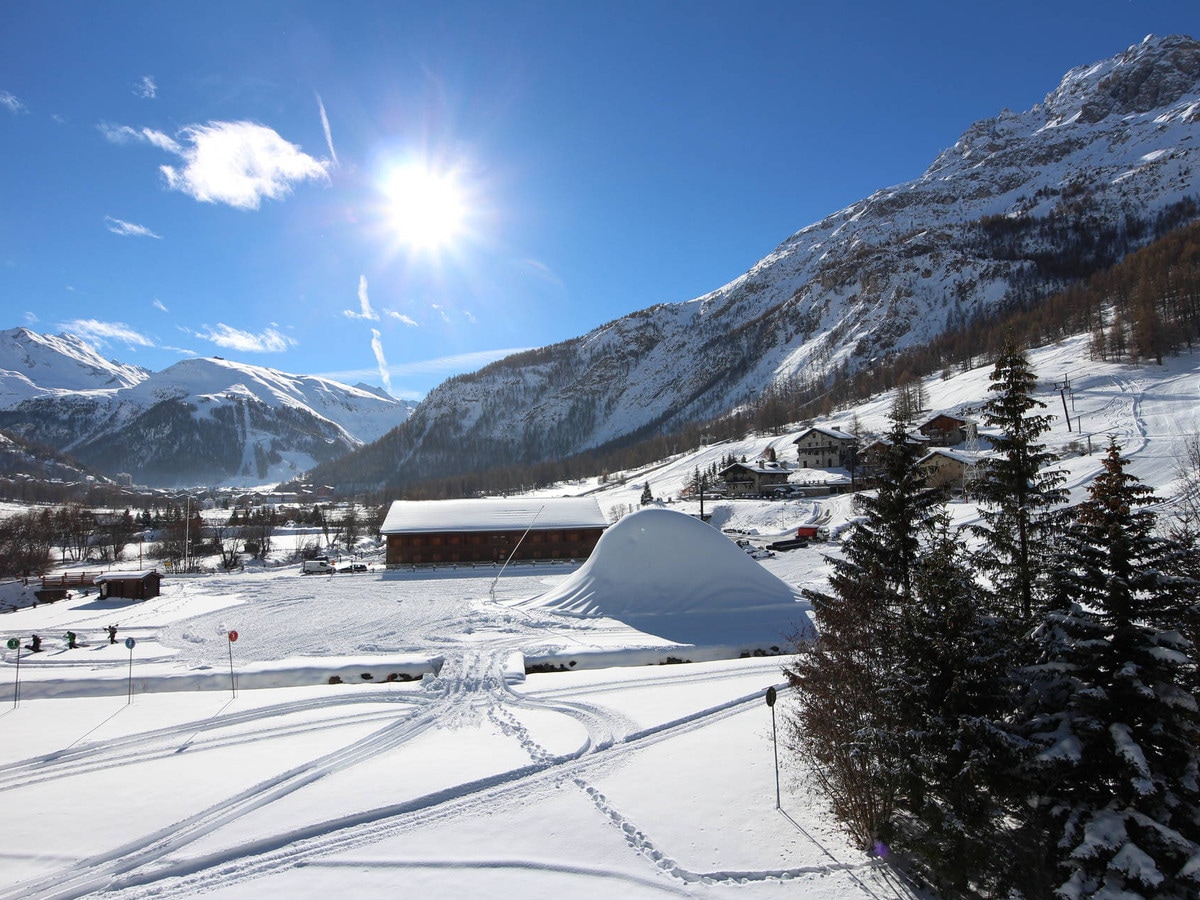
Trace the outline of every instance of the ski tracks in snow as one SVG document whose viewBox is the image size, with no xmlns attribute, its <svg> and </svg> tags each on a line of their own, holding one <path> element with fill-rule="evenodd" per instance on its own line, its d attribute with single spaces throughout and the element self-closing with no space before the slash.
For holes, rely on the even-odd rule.
<svg viewBox="0 0 1200 900">
<path fill-rule="evenodd" d="M 709 886 L 791 881 L 802 878 L 847 876 L 865 896 L 877 896 L 857 873 L 879 863 L 842 863 L 804 829 L 797 829 L 830 860 L 817 865 L 759 871 L 693 871 L 679 864 L 669 852 L 622 813 L 588 777 L 595 767 L 617 765 L 643 748 L 705 727 L 761 702 L 762 690 L 640 731 L 631 720 L 600 705 L 557 697 L 536 697 L 515 693 L 504 680 L 502 666 L 512 641 L 502 641 L 449 656 L 438 677 L 427 680 L 421 692 L 363 695 L 362 702 L 398 702 L 401 710 L 379 710 L 353 720 L 381 722 L 369 735 L 268 779 L 161 830 L 5 891 L 0 898 L 72 898 L 100 892 L 128 898 L 179 897 L 312 864 L 338 865 L 330 856 L 363 848 L 436 822 L 474 815 L 501 802 L 538 796 L 570 784 L 579 789 L 647 864 L 646 883 L 689 897 Z M 227 849 L 189 857 L 183 852 L 194 842 L 329 775 L 391 752 L 430 728 L 453 728 L 486 720 L 503 734 L 517 741 L 530 757 L 530 764 L 395 804 L 324 821 Z M 301 712 L 351 702 L 349 698 L 333 697 L 263 708 L 67 750 L 0 769 L 0 787 L 28 784 L 47 778 L 230 745 L 242 741 L 344 724 L 352 713 L 335 721 L 281 724 L 264 731 L 253 729 L 287 712 Z M 514 712 L 524 709 L 566 715 L 578 721 L 588 735 L 576 751 L 556 755 L 539 743 Z M 689 681 L 723 678 L 722 673 L 681 673 L 675 677 Z M 510 861 L 461 864 L 539 867 L 545 863 Z M 628 873 L 591 871 L 595 877 L 630 878 Z M 243 726 L 238 734 L 219 734 L 232 725 Z"/>
</svg>

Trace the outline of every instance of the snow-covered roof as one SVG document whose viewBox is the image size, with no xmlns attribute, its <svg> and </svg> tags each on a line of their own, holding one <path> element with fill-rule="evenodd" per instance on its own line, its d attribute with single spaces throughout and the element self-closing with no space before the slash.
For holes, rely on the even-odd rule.
<svg viewBox="0 0 1200 900">
<path fill-rule="evenodd" d="M 944 418 L 966 425 L 972 424 L 972 420 L 963 417 L 952 413 L 942 411 L 933 414 L 924 419 L 917 427 L 920 429 L 930 425 L 939 419 Z"/>
<path fill-rule="evenodd" d="M 147 571 L 129 572 L 115 572 L 105 573 L 94 577 L 92 582 L 97 584 L 109 581 L 141 581 L 145 580 L 151 576 L 161 578 L 161 574 L 154 570 L 145 570 Z"/>
<path fill-rule="evenodd" d="M 959 462 L 965 465 L 975 465 L 994 456 L 991 452 L 985 451 L 980 452 L 955 450 L 947 448 L 937 448 L 927 453 L 919 462 L 923 463 L 935 456 L 942 456 Z"/>
<path fill-rule="evenodd" d="M 535 530 L 570 528 L 605 528 L 608 523 L 596 500 L 587 497 L 542 499 L 518 498 L 492 498 L 427 501 L 394 501 L 381 528 L 381 533 L 464 531 L 523 530 L 531 527 Z"/>
<path fill-rule="evenodd" d="M 792 443 L 797 443 L 811 432 L 817 432 L 827 436 L 836 440 L 847 441 L 854 441 L 858 439 L 855 436 L 838 430 L 833 428 L 820 426 L 812 426 L 802 431 L 795 439 Z"/>
<path fill-rule="evenodd" d="M 867 453 L 875 449 L 884 448 L 892 446 L 892 440 L 887 435 L 873 440 L 864 448 Z M 930 444 L 930 438 L 918 432 L 910 432 L 906 434 L 906 443 L 916 445 Z"/>
<path fill-rule="evenodd" d="M 760 474 L 777 474 L 788 475 L 791 471 L 781 463 L 758 459 L 751 463 L 738 462 L 731 464 L 717 473 L 722 475 L 734 469 L 741 469 Z"/>
</svg>

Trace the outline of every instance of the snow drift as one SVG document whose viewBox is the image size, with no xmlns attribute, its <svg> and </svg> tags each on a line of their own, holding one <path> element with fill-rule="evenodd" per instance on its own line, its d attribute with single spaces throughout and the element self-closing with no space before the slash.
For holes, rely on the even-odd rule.
<svg viewBox="0 0 1200 900">
<path fill-rule="evenodd" d="M 799 591 L 766 570 L 721 533 L 687 514 L 649 507 L 622 518 L 602 535 L 591 557 L 578 570 L 549 591 L 517 605 L 571 616 L 615 618 L 643 631 L 683 643 L 706 645 L 754 644 L 783 646 L 791 635 L 811 635 L 806 604 L 800 603 Z"/>
</svg>

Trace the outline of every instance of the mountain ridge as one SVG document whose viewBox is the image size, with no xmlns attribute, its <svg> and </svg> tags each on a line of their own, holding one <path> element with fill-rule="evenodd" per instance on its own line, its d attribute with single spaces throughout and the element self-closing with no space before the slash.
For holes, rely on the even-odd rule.
<svg viewBox="0 0 1200 900">
<path fill-rule="evenodd" d="M 434 389 L 396 432 L 313 474 L 321 480 L 356 488 L 393 486 L 495 466 L 530 464 L 708 420 L 749 403 L 769 387 L 794 378 L 821 385 L 840 373 L 886 364 L 892 354 L 927 341 L 946 329 L 1030 296 L 1043 296 L 1116 261 L 1177 222 L 1195 217 L 1195 172 L 1200 171 L 1200 44 L 1187 36 L 1147 37 L 1111 59 L 1072 68 L 1042 102 L 1022 113 L 1007 111 L 974 123 L 917 178 L 879 191 L 792 234 L 740 277 L 698 298 L 638 310 L 567 341 L 498 361 L 470 375 L 456 376 Z"/>
<path fill-rule="evenodd" d="M 45 336 L 23 328 L 0 333 L 0 426 L 14 435 L 62 450 L 89 467 L 112 477 L 123 472 L 150 486 L 182 486 L 217 482 L 239 484 L 289 480 L 319 463 L 329 461 L 380 437 L 410 413 L 411 405 L 366 387 L 351 387 L 322 377 L 297 375 L 214 357 L 182 360 L 157 373 L 104 360 L 92 346 L 76 335 Z M 5 364 L 28 357 L 41 380 L 37 383 Z"/>
<path fill-rule="evenodd" d="M 886 366 L 897 354 L 1008 306 L 1029 305 L 1115 262 L 1176 225 L 1195 219 L 1200 152 L 1200 44 L 1188 36 L 1146 37 L 1114 57 L 1070 69 L 1042 102 L 1019 114 L 1006 109 L 973 123 L 916 178 L 878 191 L 791 234 L 741 276 L 699 297 L 639 309 L 569 340 L 517 354 L 439 384 L 417 407 L 398 410 L 379 391 L 211 359 L 186 360 L 155 374 L 79 352 L 70 384 L 36 383 L 3 356 L 6 336 L 23 333 L 25 344 L 53 352 L 53 340 L 35 341 L 25 329 L 0 334 L 0 425 L 38 442 L 68 450 L 101 472 L 130 471 L 181 482 L 285 480 L 307 469 L 312 478 L 350 491 L 401 485 L 491 468 L 530 465 L 702 423 L 752 404 L 771 388 L 797 383 L 818 387 L 848 373 Z"/>
</svg>

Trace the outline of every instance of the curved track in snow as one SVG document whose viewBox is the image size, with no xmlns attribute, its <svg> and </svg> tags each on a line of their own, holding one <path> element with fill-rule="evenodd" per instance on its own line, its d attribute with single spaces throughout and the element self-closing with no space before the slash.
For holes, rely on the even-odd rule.
<svg viewBox="0 0 1200 900">
<path fill-rule="evenodd" d="M 646 864 L 642 887 L 669 895 L 692 896 L 695 887 L 841 875 L 859 885 L 861 896 L 878 896 L 854 873 L 872 863 L 846 864 L 831 858 L 823 864 L 757 871 L 694 871 L 680 864 L 661 843 L 622 812 L 595 783 L 591 774 L 619 765 L 651 745 L 702 729 L 762 703 L 762 689 L 645 729 L 600 704 L 567 698 L 558 689 L 541 696 L 517 692 L 504 682 L 502 667 L 510 640 L 448 657 L 440 674 L 420 690 L 303 700 L 238 712 L 61 751 L 0 768 L 0 788 L 36 784 L 40 779 L 100 773 L 106 768 L 161 759 L 181 752 L 196 753 L 249 741 L 268 741 L 315 729 L 335 728 L 349 721 L 374 726 L 368 735 L 293 767 L 140 838 L 80 860 L 0 894 L 4 898 L 72 898 L 100 893 L 120 897 L 185 897 L 310 865 L 340 865 L 333 857 L 443 821 L 478 816 L 497 805 L 534 802 L 567 786 L 580 790 Z M 530 763 L 399 802 L 316 822 L 220 850 L 189 854 L 189 846 L 254 812 L 309 787 L 325 777 L 385 756 L 432 728 L 454 728 L 484 716 L 529 755 Z M 566 716 L 578 722 L 588 737 L 574 752 L 556 754 L 545 748 L 515 714 L 523 710 Z M 502 868 L 545 867 L 544 860 L 499 859 L 470 862 L 428 860 L 411 866 L 464 865 Z M 726 674 L 679 672 L 664 680 L 678 684 L 718 683 Z M 613 881 L 615 891 L 630 873 L 572 870 L 572 874 Z M 286 722 L 287 715 L 326 712 L 319 721 Z M 370 710 L 359 716 L 355 708 L 365 705 Z"/>
</svg>

